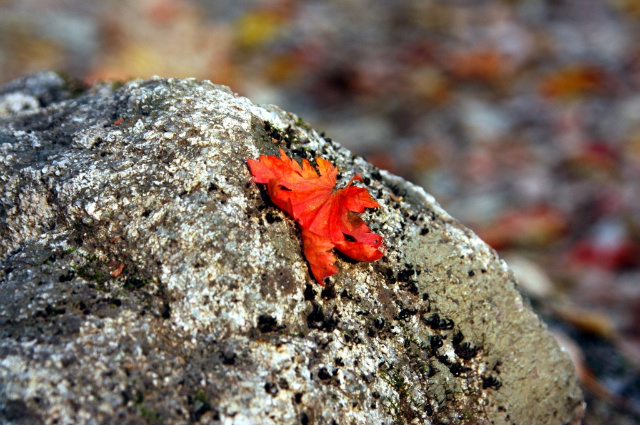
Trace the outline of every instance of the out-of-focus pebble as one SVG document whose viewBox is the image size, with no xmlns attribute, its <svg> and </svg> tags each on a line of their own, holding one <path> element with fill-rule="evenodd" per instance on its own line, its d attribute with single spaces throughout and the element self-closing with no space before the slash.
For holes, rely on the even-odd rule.
<svg viewBox="0 0 640 425">
<path fill-rule="evenodd" d="M 504 258 L 513 271 L 518 281 L 518 288 L 523 292 L 529 296 L 542 299 L 554 295 L 555 289 L 554 285 L 544 270 L 535 262 L 515 253 L 511 254 L 507 253 Z"/>
</svg>

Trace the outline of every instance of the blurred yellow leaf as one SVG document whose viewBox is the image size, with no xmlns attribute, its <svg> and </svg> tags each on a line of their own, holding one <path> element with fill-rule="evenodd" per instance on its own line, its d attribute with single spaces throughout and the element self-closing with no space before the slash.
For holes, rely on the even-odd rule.
<svg viewBox="0 0 640 425">
<path fill-rule="evenodd" d="M 278 37 L 281 31 L 281 27 L 284 23 L 284 19 L 275 13 L 270 11 L 256 11 L 244 15 L 237 20 L 235 25 L 236 35 L 236 41 L 238 46 L 244 48 L 253 48 L 262 46 L 268 44 Z"/>
<path fill-rule="evenodd" d="M 598 91 L 603 88 L 605 81 L 605 75 L 601 70 L 593 66 L 585 65 L 575 65 L 557 70 L 544 78 L 540 85 L 540 91 L 543 96 L 550 98 L 568 98 Z"/>
</svg>

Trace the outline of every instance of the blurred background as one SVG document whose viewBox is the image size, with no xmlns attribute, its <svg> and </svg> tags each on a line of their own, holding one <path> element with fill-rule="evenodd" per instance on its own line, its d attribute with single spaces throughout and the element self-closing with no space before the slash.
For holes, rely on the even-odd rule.
<svg viewBox="0 0 640 425">
<path fill-rule="evenodd" d="M 640 0 L 392 0 L 141 0 L 134 2 L 118 0 L 0 0 L 0 83 L 40 69 L 53 69 L 89 83 L 99 80 L 162 77 L 195 77 L 226 85 L 257 103 L 272 103 L 297 114 L 320 131 L 381 167 L 423 186 L 450 212 L 499 251 L 521 280 L 521 288 L 573 357 L 589 404 L 584 424 L 640 424 Z"/>
</svg>

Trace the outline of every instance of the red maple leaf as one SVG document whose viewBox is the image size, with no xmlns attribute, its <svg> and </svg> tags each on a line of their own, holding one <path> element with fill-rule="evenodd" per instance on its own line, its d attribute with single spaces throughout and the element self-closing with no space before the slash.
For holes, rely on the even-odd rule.
<svg viewBox="0 0 640 425">
<path fill-rule="evenodd" d="M 303 245 L 303 251 L 315 279 L 323 287 L 325 278 L 336 273 L 337 269 L 334 265 L 336 258 L 332 251 L 333 248 L 358 261 L 374 261 L 382 257 L 384 246 L 380 236 L 371 232 L 370 227 L 355 213 L 361 213 L 367 208 L 375 208 L 380 206 L 371 196 L 366 189 L 351 185 L 356 180 L 363 181 L 359 175 L 354 176 L 345 188 L 336 190 L 337 169 L 330 162 L 320 158 L 316 159 L 319 173 L 303 158 L 302 165 L 290 158 L 280 148 L 280 157 L 261 155 L 259 160 L 246 159 L 255 182 L 266 184 L 269 195 L 273 203 L 287 213 L 300 225 Z"/>
</svg>

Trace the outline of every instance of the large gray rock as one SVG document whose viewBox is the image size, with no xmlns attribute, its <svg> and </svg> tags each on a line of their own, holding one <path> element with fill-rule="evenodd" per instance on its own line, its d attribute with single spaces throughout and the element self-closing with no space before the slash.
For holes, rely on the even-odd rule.
<svg viewBox="0 0 640 425">
<path fill-rule="evenodd" d="M 21 79 L 0 89 L 0 352 L 0 422 L 19 424 L 145 423 L 386 424 L 397 423 L 578 424 L 583 410 L 582 396 L 569 359 L 519 294 L 511 271 L 485 243 L 442 210 L 430 195 L 406 181 L 379 170 L 308 127 L 302 120 L 273 106 L 259 106 L 207 81 L 154 79 L 78 90 L 51 73 Z M 295 223 L 270 203 L 263 189 L 252 183 L 244 159 L 277 152 L 279 146 L 298 158 L 322 156 L 338 165 L 342 185 L 358 170 L 381 207 L 363 215 L 373 229 L 384 237 L 389 250 L 375 264 L 339 259 L 339 271 L 323 289 L 310 278 Z"/>
</svg>

